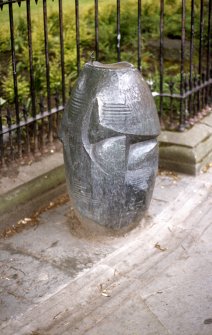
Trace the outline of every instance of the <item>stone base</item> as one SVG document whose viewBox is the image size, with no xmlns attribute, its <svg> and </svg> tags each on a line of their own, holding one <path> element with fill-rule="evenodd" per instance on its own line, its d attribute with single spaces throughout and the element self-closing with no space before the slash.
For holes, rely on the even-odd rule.
<svg viewBox="0 0 212 335">
<path fill-rule="evenodd" d="M 106 236 L 114 236 L 112 237 L 119 236 L 123 236 L 139 225 L 140 229 L 145 228 L 148 226 L 149 222 L 145 217 L 149 214 L 145 213 L 144 218 L 139 221 L 136 222 L 123 227 L 117 228 L 119 227 L 107 227 L 98 223 L 96 223 L 89 219 L 85 219 L 77 210 L 72 208 L 69 214 L 69 218 L 68 222 L 70 223 L 70 227 L 72 234 L 73 234 L 79 238 L 96 238 Z"/>
<path fill-rule="evenodd" d="M 159 137 L 160 148 L 159 161 L 159 167 L 178 172 L 194 175 L 198 174 L 204 166 L 212 161 L 212 112 L 208 116 L 203 119 L 197 124 L 192 128 L 182 133 L 176 132 L 167 131 L 163 131 Z"/>
</svg>

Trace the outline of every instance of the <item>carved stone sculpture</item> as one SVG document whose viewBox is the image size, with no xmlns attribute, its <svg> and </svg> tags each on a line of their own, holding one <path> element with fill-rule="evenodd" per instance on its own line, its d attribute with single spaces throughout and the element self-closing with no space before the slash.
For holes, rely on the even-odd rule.
<svg viewBox="0 0 212 335">
<path fill-rule="evenodd" d="M 158 163 L 158 152 L 157 137 L 160 131 L 159 121 L 154 101 L 148 86 L 137 69 L 132 64 L 125 62 L 105 65 L 98 62 L 86 63 L 76 83 L 64 112 L 60 132 L 60 137 L 64 145 L 64 156 L 66 176 L 69 193 L 76 211 L 81 220 L 94 222 L 100 225 L 116 229 L 134 224 L 140 221 L 148 207 L 150 202 L 154 186 Z"/>
</svg>

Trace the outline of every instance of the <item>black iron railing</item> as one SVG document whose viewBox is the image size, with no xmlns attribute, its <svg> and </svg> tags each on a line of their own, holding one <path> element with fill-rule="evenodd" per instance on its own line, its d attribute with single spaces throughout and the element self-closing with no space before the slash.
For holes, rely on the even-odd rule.
<svg viewBox="0 0 212 335">
<path fill-rule="evenodd" d="M 172 1 L 168 0 L 152 1 L 152 6 L 157 7 L 154 13 L 155 17 L 155 27 L 149 27 L 147 13 L 150 9 L 144 0 L 131 0 L 127 1 L 111 0 L 106 5 L 111 12 L 109 19 L 111 25 L 111 29 L 105 38 L 103 25 L 104 15 L 109 15 L 106 9 L 104 13 L 102 9 L 103 3 L 97 0 L 79 1 L 54 0 L 55 5 L 49 16 L 50 0 L 0 0 L 0 20 L 1 24 L 0 49 L 0 166 L 4 167 L 17 160 L 22 160 L 26 157 L 33 157 L 53 148 L 61 115 L 72 84 L 79 73 L 81 64 L 89 59 L 89 55 L 95 50 L 92 57 L 98 60 L 106 62 L 128 60 L 138 67 L 143 73 L 151 88 L 157 104 L 162 127 L 167 129 L 183 131 L 192 125 L 209 112 L 212 104 L 212 62 L 211 58 L 212 38 L 211 25 L 212 0 L 187 0 Z M 180 16 L 176 35 L 167 30 L 168 22 L 168 12 L 170 4 L 179 8 L 175 15 Z M 135 25 L 132 35 L 125 44 L 127 32 L 132 26 L 130 15 L 134 18 L 133 24 Z M 40 53 L 34 49 L 39 36 L 40 42 Z M 34 33 L 38 25 L 42 34 L 35 38 Z M 177 59 L 171 60 L 174 48 L 178 55 Z M 19 25 L 22 36 L 22 42 L 16 32 Z M 70 41 L 69 31 L 74 31 Z M 174 43 L 173 50 L 167 45 Z M 40 20 L 36 21 L 34 16 L 40 16 Z M 126 17 L 126 7 L 130 14 Z M 71 61 L 65 58 L 72 55 Z M 35 7 L 39 9 L 39 13 L 35 12 Z M 39 56 L 42 60 L 39 64 Z"/>
</svg>

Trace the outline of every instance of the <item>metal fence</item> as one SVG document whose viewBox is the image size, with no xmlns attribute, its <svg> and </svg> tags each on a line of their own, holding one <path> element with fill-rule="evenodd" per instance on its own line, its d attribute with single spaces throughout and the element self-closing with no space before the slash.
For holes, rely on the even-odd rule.
<svg viewBox="0 0 212 335">
<path fill-rule="evenodd" d="M 148 27 L 148 10 L 151 16 L 151 9 L 145 0 L 130 0 L 126 8 L 126 1 L 116 0 L 110 0 L 108 4 L 113 15 L 111 31 L 107 33 L 107 38 L 113 37 L 104 46 L 105 32 L 101 25 L 104 20 L 104 14 L 101 8 L 103 1 L 94 0 L 82 1 L 54 0 L 54 8 L 50 6 L 51 0 L 0 0 L 0 20 L 1 24 L 0 49 L 0 167 L 4 168 L 11 163 L 34 157 L 54 148 L 59 121 L 72 85 L 88 55 L 94 50 L 93 56 L 96 60 L 113 61 L 130 60 L 142 71 L 151 88 L 157 104 L 162 128 L 182 131 L 191 126 L 210 111 L 212 101 L 211 22 L 212 0 L 201 0 L 179 1 L 165 0 L 155 1 L 156 12 L 155 27 L 151 21 Z M 177 25 L 177 33 L 168 30 L 169 22 L 168 11 L 178 3 L 178 8 L 172 21 Z M 133 22 L 134 28 L 131 40 L 125 45 L 127 31 L 132 28 Z M 70 29 L 72 44 L 66 40 Z M 39 39 L 40 53 L 34 48 Z M 35 29 L 39 25 L 39 33 L 35 36 Z M 87 27 L 83 26 L 86 17 Z M 56 59 L 57 68 L 52 62 Z M 131 22 L 130 15 L 135 19 Z M 112 50 L 116 50 L 112 57 Z M 129 14 L 126 19 L 126 10 Z M 179 18 L 176 24 L 175 17 Z M 39 56 L 42 61 L 39 65 Z M 172 60 L 174 51 L 176 54 Z M 66 60 L 67 54 L 70 59 Z"/>
</svg>

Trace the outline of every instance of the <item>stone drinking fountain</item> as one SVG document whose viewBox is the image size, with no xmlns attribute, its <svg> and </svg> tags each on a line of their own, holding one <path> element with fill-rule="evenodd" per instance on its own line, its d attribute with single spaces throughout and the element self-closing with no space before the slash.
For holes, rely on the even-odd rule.
<svg viewBox="0 0 212 335">
<path fill-rule="evenodd" d="M 116 230 L 120 228 L 133 226 L 141 220 L 149 206 L 153 191 L 158 164 L 158 150 L 157 137 L 160 131 L 159 122 L 155 104 L 148 86 L 138 70 L 131 64 L 127 62 L 122 62 L 114 64 L 103 64 L 95 61 L 85 64 L 73 89 L 71 97 L 66 106 L 61 124 L 60 137 L 63 143 L 66 177 L 69 193 L 75 212 L 79 219 L 87 224 L 93 223 Z"/>
</svg>

